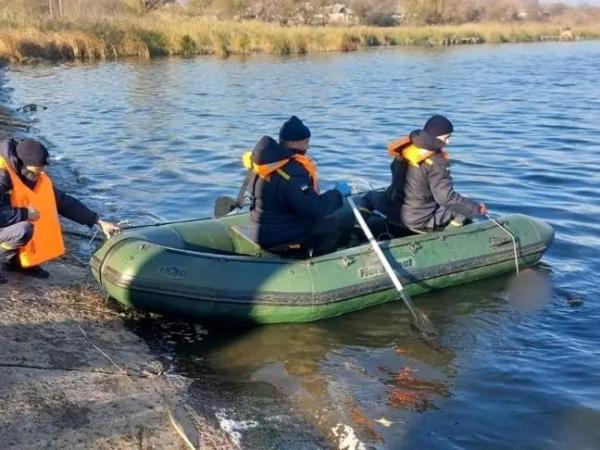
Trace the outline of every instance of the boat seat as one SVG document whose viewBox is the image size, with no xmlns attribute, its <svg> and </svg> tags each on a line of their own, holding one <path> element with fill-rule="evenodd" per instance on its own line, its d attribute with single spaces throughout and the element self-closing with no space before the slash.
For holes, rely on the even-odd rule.
<svg viewBox="0 0 600 450">
<path fill-rule="evenodd" d="M 233 243 L 235 253 L 240 255 L 257 256 L 275 256 L 263 248 L 249 237 L 249 227 L 246 225 L 229 225 L 227 228 Z"/>
</svg>

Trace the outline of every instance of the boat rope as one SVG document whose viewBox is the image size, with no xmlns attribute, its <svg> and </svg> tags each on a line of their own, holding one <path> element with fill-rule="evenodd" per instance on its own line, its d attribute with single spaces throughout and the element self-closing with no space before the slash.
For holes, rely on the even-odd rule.
<svg viewBox="0 0 600 450">
<path fill-rule="evenodd" d="M 182 426 L 176 419 L 169 404 L 168 400 L 164 394 L 159 393 L 171 424 L 179 436 L 190 450 L 197 450 L 197 447 L 192 442 L 185 432 Z M 106 353 L 91 340 L 83 328 L 79 325 L 77 325 L 84 337 L 92 346 L 96 350 L 116 367 L 123 376 L 136 388 L 138 388 L 134 381 L 130 372 L 127 368 L 122 367 L 118 364 Z M 163 375 L 161 374 L 155 375 L 157 376 Z"/>
<path fill-rule="evenodd" d="M 89 239 L 87 245 L 91 252 L 95 240 L 106 240 L 106 238 L 101 232 L 101 230 L 98 226 L 93 233 L 86 233 L 78 231 L 70 230 L 65 230 L 64 234 L 79 238 Z M 83 267 L 87 267 L 90 265 L 89 262 L 84 261 L 78 257 L 75 253 L 71 251 L 67 251 L 68 255 L 72 258 Z M 120 226 L 129 224 L 129 220 L 122 220 L 116 223 Z"/>
<path fill-rule="evenodd" d="M 103 356 L 114 366 L 118 369 L 120 373 L 124 375 L 129 376 L 129 374 L 127 370 L 123 368 L 119 365 L 111 358 L 90 339 L 87 334 L 84 330 L 80 325 L 77 325 L 80 331 L 86 340 Z"/>
<path fill-rule="evenodd" d="M 510 236 L 511 239 L 513 244 L 513 248 L 515 263 L 516 275 L 518 276 L 520 272 L 519 266 L 517 246 L 516 240 L 514 234 L 496 220 L 493 218 L 488 214 L 484 215 L 497 226 Z"/>
<path fill-rule="evenodd" d="M 196 446 L 192 443 L 190 439 L 186 434 L 182 426 L 177 421 L 172 413 L 171 408 L 167 407 L 167 413 L 171 423 L 174 428 L 178 433 L 187 446 L 191 450 L 196 450 Z"/>
<path fill-rule="evenodd" d="M 89 242 L 88 241 L 88 246 L 91 247 L 98 235 L 100 231 L 99 229 L 96 229 L 94 233 L 93 233 Z"/>
</svg>

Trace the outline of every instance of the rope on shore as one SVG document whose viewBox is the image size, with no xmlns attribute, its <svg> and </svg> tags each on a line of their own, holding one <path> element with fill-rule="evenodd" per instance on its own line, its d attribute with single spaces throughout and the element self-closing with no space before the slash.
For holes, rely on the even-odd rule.
<svg viewBox="0 0 600 450">
<path fill-rule="evenodd" d="M 162 400 L 171 424 L 180 437 L 191 450 L 197 450 L 196 446 L 191 441 L 184 431 L 182 426 L 176 420 L 165 396 L 161 394 Z M 85 338 L 92 346 L 94 348 L 117 368 L 122 375 L 124 375 L 135 387 L 135 384 L 128 371 L 128 370 L 120 366 L 92 341 L 80 325 L 77 325 L 79 329 Z"/>
<path fill-rule="evenodd" d="M 80 325 L 77 325 L 79 329 L 83 335 L 86 340 L 99 352 L 108 360 L 123 374 L 127 376 L 129 376 L 127 370 L 121 367 L 102 350 L 91 341 L 87 334 Z"/>
<path fill-rule="evenodd" d="M 176 420 L 173 415 L 171 410 L 168 406 L 167 409 L 168 416 L 173 426 L 188 447 L 192 450 L 196 450 L 195 446 L 190 440 L 185 433 L 185 432 L 181 426 Z"/>
</svg>

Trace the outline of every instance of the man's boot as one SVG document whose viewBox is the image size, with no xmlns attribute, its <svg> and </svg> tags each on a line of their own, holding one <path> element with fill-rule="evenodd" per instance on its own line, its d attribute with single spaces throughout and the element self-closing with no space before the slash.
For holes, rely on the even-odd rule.
<svg viewBox="0 0 600 450">
<path fill-rule="evenodd" d="M 20 263 L 16 257 L 11 260 L 7 269 L 11 271 L 17 272 L 23 275 L 38 279 L 46 279 L 51 275 L 47 271 L 38 266 L 31 267 L 27 268 L 23 268 Z"/>
</svg>

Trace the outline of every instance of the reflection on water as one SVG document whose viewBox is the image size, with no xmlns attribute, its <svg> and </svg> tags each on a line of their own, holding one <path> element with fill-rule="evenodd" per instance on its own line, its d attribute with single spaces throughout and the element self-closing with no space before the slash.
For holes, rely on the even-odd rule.
<svg viewBox="0 0 600 450">
<path fill-rule="evenodd" d="M 420 296 L 419 303 L 435 322 L 441 339 L 433 344 L 422 339 L 410 329 L 410 318 L 401 301 L 331 320 L 305 324 L 284 324 L 251 328 L 208 328 L 206 335 L 198 333 L 197 326 L 165 321 L 131 325 L 140 333 L 155 343 L 167 342 L 174 359 L 173 371 L 195 378 L 217 381 L 213 388 L 219 391 L 235 391 L 237 409 L 229 414 L 240 421 L 253 420 L 258 426 L 244 431 L 245 443 L 260 441 L 269 435 L 269 448 L 281 448 L 283 436 L 273 432 L 279 428 L 281 420 L 296 423 L 301 420 L 303 429 L 312 427 L 329 442 L 354 444 L 380 447 L 401 442 L 410 433 L 416 415 L 442 410 L 445 402 L 452 397 L 457 376 L 456 353 L 464 346 L 471 346 L 481 329 L 501 324 L 489 324 L 488 317 L 502 317 L 498 311 L 510 312 L 507 303 L 499 301 L 508 278 L 502 277 L 485 282 L 474 283 L 467 289 L 449 289 L 440 293 Z M 273 408 L 283 400 L 291 406 L 293 412 L 278 411 L 279 421 L 273 421 Z M 269 408 L 256 410 L 251 400 L 257 392 L 261 392 L 261 402 L 269 402 Z M 203 383 L 198 385 L 200 399 L 207 385 Z M 470 321 L 470 329 L 463 329 L 461 321 Z"/>
<path fill-rule="evenodd" d="M 171 358 L 172 370 L 195 378 L 189 392 L 196 408 L 212 415 L 247 448 L 307 449 L 320 448 L 506 448 L 593 449 L 600 445 L 600 337 L 597 274 L 600 269 L 600 206 L 598 202 L 600 146 L 600 44 L 594 42 L 437 49 L 387 49 L 351 54 L 283 58 L 259 57 L 225 60 L 208 58 L 16 67 L 4 75 L 13 104 L 41 103 L 49 109 L 27 115 L 61 161 L 53 169 L 60 183 L 109 215 L 121 218 L 149 213 L 170 219 L 209 215 L 217 195 L 234 194 L 243 176 L 239 156 L 263 134 L 273 134 L 291 113 L 300 115 L 313 130 L 313 150 L 324 184 L 363 177 L 380 186 L 390 178 L 385 143 L 421 125 L 431 113 L 446 113 L 455 122 L 452 151 L 454 177 L 460 191 L 486 202 L 495 213 L 526 213 L 551 223 L 558 234 L 540 272 L 551 283 L 533 291 L 509 290 L 513 277 L 500 277 L 421 296 L 415 299 L 441 334 L 433 346 L 413 335 L 405 307 L 399 302 L 318 323 L 241 329 L 156 320 L 131 324 L 166 358 Z"/>
</svg>

